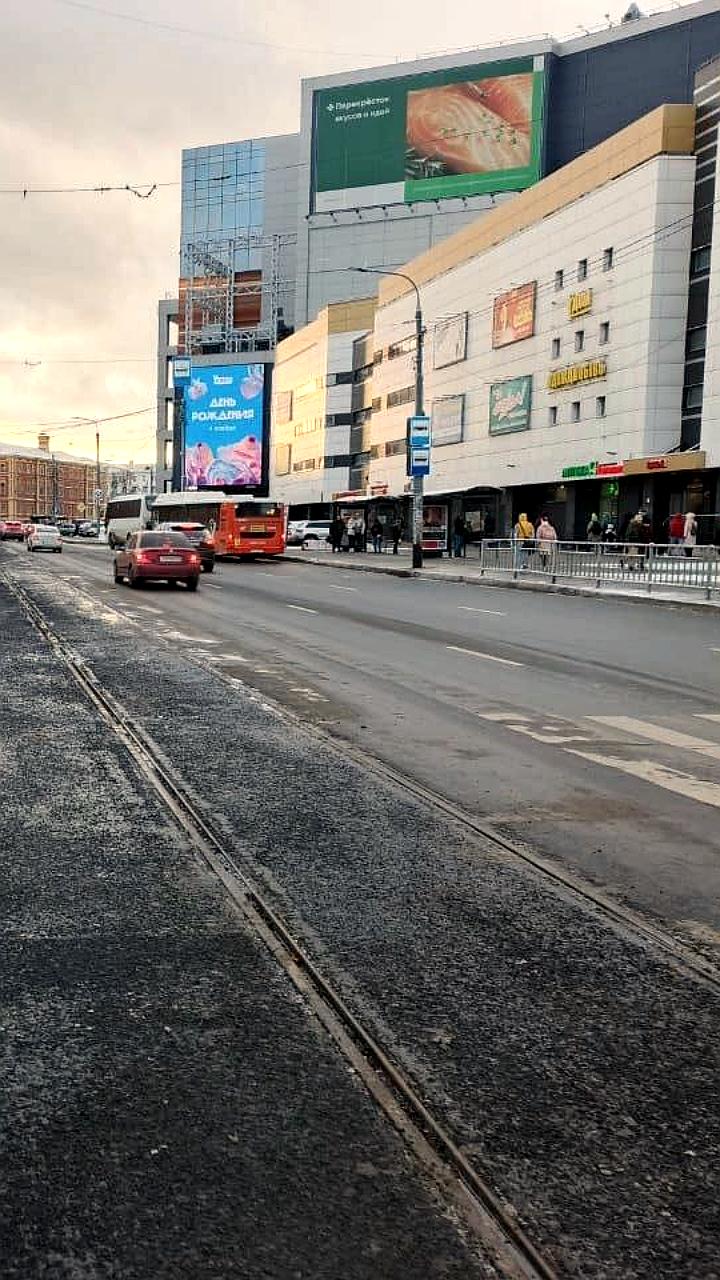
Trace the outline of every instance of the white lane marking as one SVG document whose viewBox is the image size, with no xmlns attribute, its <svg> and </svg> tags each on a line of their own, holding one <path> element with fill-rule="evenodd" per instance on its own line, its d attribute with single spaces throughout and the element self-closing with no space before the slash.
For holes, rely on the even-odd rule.
<svg viewBox="0 0 720 1280">
<path fill-rule="evenodd" d="M 712 647 L 711 646 L 710 651 L 716 653 L 720 653 L 720 648 L 718 647 Z"/>
<path fill-rule="evenodd" d="M 357 588 L 338 584 L 330 584 L 331 589 L 353 592 L 357 591 Z"/>
<path fill-rule="evenodd" d="M 649 760 L 629 760 L 574 748 L 566 747 L 568 753 L 591 762 L 620 771 L 634 777 L 660 787 L 690 800 L 696 801 L 720 808 L 720 785 L 656 764 Z"/>
<path fill-rule="evenodd" d="M 205 582 L 203 585 L 204 589 L 208 589 L 221 590 L 222 588 L 220 584 L 214 583 Z"/>
<path fill-rule="evenodd" d="M 528 721 L 529 717 L 522 714 L 516 714 L 512 712 L 497 711 L 491 712 L 479 713 L 482 719 L 500 723 L 504 721 L 516 722 L 517 721 Z"/>
<path fill-rule="evenodd" d="M 635 718 L 622 716 L 590 716 L 585 719 L 667 746 L 677 748 L 681 750 L 697 752 L 713 760 L 720 760 L 720 746 L 708 740 L 660 726 L 654 725 Z"/>
<path fill-rule="evenodd" d="M 153 606 L 145 605 L 137 605 L 136 608 L 145 612 L 148 612 L 156 615 L 160 615 L 163 611 Z"/>
<path fill-rule="evenodd" d="M 304 612 L 310 614 L 316 614 L 319 612 L 314 609 L 296 605 L 292 604 L 286 604 L 286 607 L 293 610 Z"/>
<path fill-rule="evenodd" d="M 720 713 L 694 713 L 695 718 L 701 718 L 713 722 L 720 722 Z"/>
<path fill-rule="evenodd" d="M 220 663 L 248 663 L 250 660 L 238 654 L 207 654 L 208 661 Z"/>
<path fill-rule="evenodd" d="M 186 634 L 178 631 L 170 630 L 161 632 L 165 639 L 184 642 L 191 642 L 195 644 L 212 645 L 219 644 L 220 640 Z"/>
<path fill-rule="evenodd" d="M 495 616 L 508 616 L 505 612 L 496 610 L 484 609 L 467 606 L 458 606 L 459 610 L 473 613 L 494 615 Z"/>
<path fill-rule="evenodd" d="M 513 667 L 525 667 L 524 663 L 518 662 L 493 655 L 454 645 L 445 645 L 446 649 L 478 658 Z"/>
</svg>

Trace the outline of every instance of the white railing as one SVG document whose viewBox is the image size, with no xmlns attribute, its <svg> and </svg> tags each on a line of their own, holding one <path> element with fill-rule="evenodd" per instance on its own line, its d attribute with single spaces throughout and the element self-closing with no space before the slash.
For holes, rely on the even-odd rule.
<svg viewBox="0 0 720 1280">
<path fill-rule="evenodd" d="M 707 599 L 720 590 L 720 551 L 713 545 L 690 547 L 669 544 L 562 542 L 543 545 L 531 540 L 487 539 L 479 545 L 481 574 L 510 576 L 515 579 L 538 579 L 551 582 L 580 582 L 600 588 L 604 585 L 623 584 L 643 588 L 649 595 L 653 590 L 684 588 L 703 592 Z"/>
</svg>

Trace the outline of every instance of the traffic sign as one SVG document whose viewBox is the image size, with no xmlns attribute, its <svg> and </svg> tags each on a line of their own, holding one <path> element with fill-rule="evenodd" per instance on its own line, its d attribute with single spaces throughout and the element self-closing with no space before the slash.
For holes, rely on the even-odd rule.
<svg viewBox="0 0 720 1280">
<path fill-rule="evenodd" d="M 407 419 L 407 461 L 406 470 L 408 475 L 415 477 L 430 475 L 431 423 L 429 415 L 415 415 Z"/>
<path fill-rule="evenodd" d="M 104 497 L 104 490 L 97 487 L 94 491 L 94 498 L 99 501 Z"/>
<path fill-rule="evenodd" d="M 430 450 L 426 448 L 412 448 L 410 452 L 410 473 L 412 477 L 421 476 L 426 476 L 430 474 Z"/>
<path fill-rule="evenodd" d="M 173 361 L 173 377 L 174 385 L 178 387 L 189 384 L 191 377 L 191 362 L 189 358 L 176 356 Z"/>
</svg>

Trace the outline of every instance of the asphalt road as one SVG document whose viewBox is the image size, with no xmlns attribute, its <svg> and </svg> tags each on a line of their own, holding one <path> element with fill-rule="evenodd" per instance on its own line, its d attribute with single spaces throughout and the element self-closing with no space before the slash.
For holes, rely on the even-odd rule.
<svg viewBox="0 0 720 1280">
<path fill-rule="evenodd" d="M 719 1107 L 717 1102 L 719 995 L 657 951 L 393 782 L 377 777 L 247 690 L 253 681 L 310 719 L 333 720 L 337 732 L 357 733 L 364 722 L 349 657 L 322 658 L 336 628 L 390 670 L 374 702 L 400 701 L 406 670 L 382 654 L 408 650 L 406 628 L 414 628 L 428 686 L 427 713 L 416 682 L 406 703 L 409 718 L 438 725 L 436 780 L 449 788 L 447 726 L 528 743 L 531 757 L 572 745 L 537 743 L 533 720 L 480 720 L 511 697 L 506 687 L 466 682 L 465 706 L 443 669 L 445 595 L 434 596 L 435 620 L 418 583 L 403 612 L 387 597 L 385 626 L 349 619 L 330 593 L 363 582 L 291 565 L 226 566 L 194 596 L 158 588 L 139 593 L 106 585 L 107 554 L 98 547 L 41 559 L 13 549 L 0 555 L 48 618 L 184 781 L 238 860 L 435 1112 L 563 1278 L 717 1280 Z M 259 1251 L 272 1228 L 266 1194 L 257 1192 L 265 1165 L 277 1164 L 279 1097 L 294 1100 L 299 1046 L 269 982 L 239 939 L 219 958 L 217 910 L 193 933 L 206 897 L 135 779 L 121 769 L 117 748 L 95 731 L 95 766 L 107 789 L 99 788 L 79 737 L 88 716 L 80 698 L 63 698 L 62 684 L 31 649 L 11 640 L 6 666 L 24 677 L 12 695 L 13 728 L 28 723 L 13 777 L 14 822 L 24 835 L 8 901 L 15 934 L 10 1007 L 17 1047 L 8 1061 L 21 1086 L 10 1115 L 9 1137 L 19 1125 L 14 1168 L 31 1167 L 28 1247 L 43 1230 L 43 1171 L 60 1184 L 48 1214 L 78 1271 L 78 1242 L 104 1243 L 108 1233 L 92 1229 L 94 1204 L 113 1205 L 113 1240 L 132 1240 L 143 1189 L 142 1144 L 151 1123 L 163 1136 L 149 1151 L 170 1161 L 172 1212 L 162 1217 L 163 1176 L 151 1184 L 148 1208 L 159 1257 L 167 1249 L 169 1275 L 199 1199 L 213 1208 L 207 1248 L 217 1248 L 230 1221 L 234 1240 L 263 1214 L 252 1247 Z M 345 1173 L 326 1157 L 329 1136 L 353 1122 L 328 1074 L 318 1071 L 316 1097 L 333 1106 L 318 1114 L 305 1094 L 306 1060 L 299 1075 L 310 1147 L 298 1150 L 299 1193 L 306 1189 L 305 1150 L 313 1150 L 323 1176 L 305 1234 L 312 1241 L 334 1185 L 353 1190 L 358 1169 Z M 212 1163 L 203 1163 L 203 1106 L 227 1093 L 247 1129 L 242 1170 L 229 1169 L 225 1112 L 212 1117 Z M 125 1083 L 152 1069 L 158 1054 L 184 1107 L 165 1125 Z M 416 1183 L 390 1217 L 403 1229 L 417 1210 L 430 1235 L 415 1245 L 438 1250 L 422 1274 L 453 1274 L 448 1248 L 423 1210 Z M 303 1198 L 284 1185 L 276 1203 L 292 1216 L 272 1245 L 281 1254 L 304 1216 Z M 396 1270 L 380 1262 L 372 1275 L 418 1275 L 417 1254 L 402 1262 L 386 1216 L 380 1239 Z M 150 1016 L 129 1063 L 125 1059 L 126 994 Z M 363 1212 L 340 1229 L 344 1253 L 333 1275 L 350 1275 Z M 474 671 L 502 654 L 465 643 L 447 652 L 472 649 Z M 35 791 L 58 757 L 64 746 L 59 786 Z M 297 664 L 282 620 L 298 614 Z M 93 1042 L 100 1007 L 100 1048 L 78 1058 L 77 1040 Z M 14 1178 L 12 1211 L 21 1219 L 27 1189 Z M 144 909 L 151 910 L 150 946 L 136 924 Z M 482 801 L 483 756 L 469 763 Z M 96 585 L 85 591 L 82 567 L 93 558 Z M 267 998 L 257 1027 L 252 1010 L 266 980 Z M 488 592 L 461 595 L 471 607 L 484 607 Z M 404 731 L 400 724 L 382 745 L 390 755 Z M 505 680 L 530 667 L 495 664 Z M 172 1034 L 181 1036 L 177 1055 L 165 1066 Z M 331 1266 L 339 1244 L 333 1232 L 324 1259 Z M 72 1090 L 70 1141 L 63 1099 Z M 230 1001 L 232 1026 L 214 1010 Z M 538 661 L 539 681 L 558 678 Z M 233 1218 L 233 1196 L 250 1210 Z M 374 750 L 378 719 L 366 721 Z M 216 1206 L 209 1197 L 228 1171 Z M 104 945 L 92 944 L 98 918 Z M 62 940 L 72 932 L 71 964 Z M 269 1107 L 255 1106 L 259 1085 Z M 491 621 L 510 614 L 496 604 Z"/>
<path fill-rule="evenodd" d="M 416 778 L 544 854 L 573 867 L 633 905 L 655 915 L 710 948 L 720 947 L 720 857 L 717 835 L 720 800 L 720 621 L 700 610 L 529 593 L 343 571 L 340 566 L 314 567 L 295 562 L 223 563 L 202 580 L 197 598 L 158 584 L 135 593 L 110 583 L 110 555 L 106 548 L 70 544 L 61 557 L 34 557 L 33 569 L 74 582 L 180 648 L 202 650 L 223 669 Z M 15 545 L 2 548 L 7 562 L 30 557 Z"/>
</svg>

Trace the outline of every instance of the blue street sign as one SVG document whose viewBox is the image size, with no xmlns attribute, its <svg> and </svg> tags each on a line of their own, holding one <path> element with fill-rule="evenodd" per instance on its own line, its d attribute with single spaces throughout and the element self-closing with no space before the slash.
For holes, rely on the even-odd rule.
<svg viewBox="0 0 720 1280">
<path fill-rule="evenodd" d="M 173 381 L 175 386 L 179 387 L 184 386 L 189 384 L 191 379 L 191 362 L 189 358 L 176 356 L 173 361 Z"/>
<path fill-rule="evenodd" d="M 411 448 L 429 449 L 431 444 L 431 420 L 429 416 L 425 415 L 417 415 L 410 417 L 407 421 L 407 426 Z"/>
<path fill-rule="evenodd" d="M 430 450 L 427 448 L 411 448 L 410 467 L 410 473 L 412 477 L 426 476 L 430 474 Z"/>
</svg>

